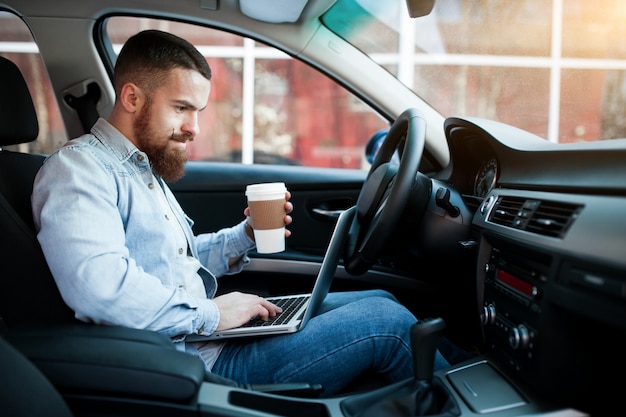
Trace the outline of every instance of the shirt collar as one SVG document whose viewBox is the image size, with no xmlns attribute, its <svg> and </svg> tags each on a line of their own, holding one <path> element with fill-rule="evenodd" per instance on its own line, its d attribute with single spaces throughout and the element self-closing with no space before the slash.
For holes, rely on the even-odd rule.
<svg viewBox="0 0 626 417">
<path fill-rule="evenodd" d="M 99 118 L 91 129 L 91 133 L 106 147 L 110 149 L 113 155 L 123 162 L 127 160 L 136 153 L 142 153 L 145 157 L 145 153 L 141 152 L 135 145 L 116 128 L 106 120 L 102 118 Z"/>
</svg>

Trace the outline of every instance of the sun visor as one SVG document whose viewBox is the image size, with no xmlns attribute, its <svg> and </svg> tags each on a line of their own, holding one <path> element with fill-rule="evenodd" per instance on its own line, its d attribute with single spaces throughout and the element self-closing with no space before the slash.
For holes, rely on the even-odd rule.
<svg viewBox="0 0 626 417">
<path fill-rule="evenodd" d="M 286 22 L 291 23 L 297 21 L 307 3 L 307 0 L 240 0 L 240 9 L 243 14 L 251 18 L 261 21 L 271 23 L 281 23 Z"/>
</svg>

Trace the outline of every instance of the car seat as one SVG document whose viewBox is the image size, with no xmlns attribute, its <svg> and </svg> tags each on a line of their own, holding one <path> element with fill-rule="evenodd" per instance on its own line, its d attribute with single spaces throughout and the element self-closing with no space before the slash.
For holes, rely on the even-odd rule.
<svg viewBox="0 0 626 417">
<path fill-rule="evenodd" d="M 31 207 L 31 197 L 34 179 L 46 156 L 4 149 L 4 147 L 32 142 L 39 136 L 37 115 L 26 83 L 19 69 L 12 61 L 0 56 L 0 83 L 2 90 L 0 97 L 0 231 L 0 335 L 15 348 L 28 358 L 64 395 L 79 390 L 87 395 L 95 394 L 101 398 L 113 395 L 117 396 L 168 399 L 175 402 L 188 402 L 196 395 L 203 381 L 250 390 L 297 396 L 316 396 L 322 387 L 306 383 L 245 385 L 205 372 L 203 363 L 197 358 L 177 350 L 167 336 L 152 331 L 111 326 L 97 326 L 83 323 L 74 318 L 72 310 L 65 304 L 52 276 L 36 236 Z"/>
<path fill-rule="evenodd" d="M 54 385 L 65 390 L 81 389 L 89 393 L 105 393 L 120 390 L 122 381 L 134 381 L 138 384 L 129 387 L 125 395 L 158 395 L 161 399 L 172 393 L 176 401 L 187 400 L 194 395 L 205 377 L 204 367 L 198 359 L 176 350 L 170 339 L 163 335 L 145 330 L 85 324 L 75 319 L 72 311 L 63 301 L 36 237 L 30 202 L 34 179 L 46 156 L 3 149 L 7 146 L 26 143 L 37 139 L 39 132 L 37 116 L 27 85 L 19 69 L 12 61 L 0 56 L 0 83 L 2 90 L 0 97 L 0 231 L 0 287 L 0 335 L 9 343 L 32 361 Z M 182 390 L 171 390 L 173 380 Z M 137 383 L 142 378 L 146 381 L 153 381 L 151 385 Z M 159 379 L 166 381 L 162 384 L 155 383 Z M 7 374 L 3 365 L 1 374 Z M 156 362 L 144 361 L 144 357 Z"/>
<path fill-rule="evenodd" d="M 0 402 L 4 415 L 15 417 L 47 416 L 68 417 L 73 415 L 62 397 L 50 382 L 28 359 L 0 337 L 0 378 Z"/>
<path fill-rule="evenodd" d="M 44 155 L 38 155 L 6 150 L 6 146 L 32 142 L 38 137 L 39 131 L 37 118 L 33 102 L 22 74 L 15 64 L 4 57 L 0 57 L 0 83 L 2 87 L 0 98 L 0 231 L 0 260 L 2 281 L 0 295 L 0 326 L 7 327 L 30 324 L 58 323 L 75 321 L 72 311 L 64 303 L 46 263 L 43 253 L 36 238 L 33 222 L 30 199 L 34 178 L 44 159 Z"/>
</svg>

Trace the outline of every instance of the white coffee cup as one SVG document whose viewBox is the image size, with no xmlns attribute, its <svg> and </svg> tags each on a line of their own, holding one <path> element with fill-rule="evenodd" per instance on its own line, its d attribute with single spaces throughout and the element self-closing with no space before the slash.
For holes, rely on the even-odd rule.
<svg viewBox="0 0 626 417">
<path fill-rule="evenodd" d="M 285 251 L 285 226 L 284 219 L 286 214 L 285 210 L 286 192 L 287 190 L 285 184 L 281 182 L 273 183 L 261 183 L 248 185 L 245 192 L 250 210 L 250 218 L 249 220 L 254 231 L 257 253 L 273 253 Z"/>
</svg>

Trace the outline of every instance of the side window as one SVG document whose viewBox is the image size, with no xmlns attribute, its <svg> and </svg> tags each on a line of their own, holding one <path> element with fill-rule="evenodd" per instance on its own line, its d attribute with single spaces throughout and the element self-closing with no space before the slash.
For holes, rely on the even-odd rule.
<svg viewBox="0 0 626 417">
<path fill-rule="evenodd" d="M 55 150 L 67 141 L 67 136 L 60 112 L 47 72 L 32 36 L 26 24 L 18 17 L 11 13 L 0 11 L 0 55 L 14 62 L 23 74 L 34 102 L 39 124 L 39 135 L 36 141 L 24 144 L 10 146 L 6 149 L 18 150 L 23 152 L 48 154 Z"/>
<path fill-rule="evenodd" d="M 188 146 L 190 160 L 225 161 L 252 163 L 288 164 L 316 167 L 353 168 L 367 168 L 364 156 L 366 143 L 373 133 L 387 127 L 387 123 L 375 112 L 344 88 L 316 70 L 276 49 L 228 32 L 183 23 L 144 18 L 126 17 L 112 17 L 107 20 L 106 32 L 116 52 L 129 37 L 140 30 L 152 28 L 168 31 L 189 40 L 205 55 L 213 73 L 211 93 L 208 107 L 201 113 L 200 136 Z"/>
</svg>

